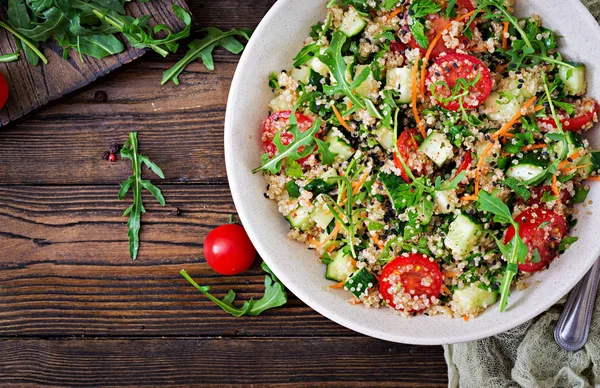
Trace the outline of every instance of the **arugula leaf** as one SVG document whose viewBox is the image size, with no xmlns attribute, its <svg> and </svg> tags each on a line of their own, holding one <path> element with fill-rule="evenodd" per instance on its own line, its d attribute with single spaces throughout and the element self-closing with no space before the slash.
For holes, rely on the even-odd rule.
<svg viewBox="0 0 600 388">
<path fill-rule="evenodd" d="M 290 160 L 286 159 L 285 162 L 285 172 L 286 176 L 294 178 L 299 178 L 303 177 L 304 173 L 303 175 L 302 167 L 299 163 L 294 160 Z"/>
<path fill-rule="evenodd" d="M 331 144 L 317 138 L 315 140 L 317 144 L 318 148 L 317 152 L 319 153 L 321 160 L 322 165 L 332 165 L 335 161 L 338 154 L 334 152 L 330 151 Z"/>
<path fill-rule="evenodd" d="M 573 237 L 567 236 L 569 237 L 564 237 L 561 241 L 558 251 L 562 254 L 563 253 L 573 244 L 578 241 L 578 237 Z"/>
<path fill-rule="evenodd" d="M 242 37 L 249 40 L 253 30 L 245 29 L 235 29 L 225 32 L 213 27 L 203 29 L 208 35 L 202 39 L 197 39 L 191 42 L 188 46 L 189 50 L 184 57 L 180 60 L 171 68 L 165 71 L 161 83 L 163 85 L 169 81 L 179 85 L 178 77 L 189 64 L 199 59 L 201 60 L 208 70 L 214 70 L 214 65 L 212 53 L 216 47 L 222 47 L 234 54 L 238 54 L 244 49 L 244 45 L 238 41 L 235 37 Z"/>
<path fill-rule="evenodd" d="M 479 211 L 487 212 L 494 215 L 494 221 L 505 224 L 513 224 L 514 222 L 512 218 L 512 215 L 508 207 L 500 199 L 496 197 L 491 195 L 484 191 L 480 191 L 480 193 L 477 202 Z"/>
<path fill-rule="evenodd" d="M 161 179 L 165 179 L 162 170 L 147 158 L 139 153 L 137 132 L 131 132 L 127 141 L 121 150 L 121 158 L 132 160 L 133 175 L 122 183 L 118 195 L 119 200 L 123 200 L 125 196 L 131 189 L 133 196 L 133 204 L 127 208 L 123 215 L 124 217 L 129 215 L 129 219 L 127 225 L 129 229 L 128 235 L 129 237 L 130 257 L 135 261 L 138 255 L 140 243 L 139 236 L 141 225 L 141 213 L 145 213 L 142 198 L 142 189 L 148 190 L 162 206 L 165 206 L 165 200 L 160 190 L 149 181 L 142 179 L 142 163 L 150 167 Z"/>
<path fill-rule="evenodd" d="M 427 49 L 429 45 L 429 40 L 425 33 L 424 20 L 425 17 L 431 14 L 435 14 L 441 11 L 441 6 L 432 0 L 413 0 L 409 9 L 409 14 L 411 14 L 411 22 L 409 26 L 414 38 L 422 48 Z"/>
<path fill-rule="evenodd" d="M 264 262 L 261 266 L 263 270 L 268 273 L 265 276 L 265 291 L 263 297 L 258 300 L 251 299 L 244 302 L 241 308 L 237 308 L 233 304 L 237 293 L 230 289 L 226 296 L 221 300 L 211 295 L 209 286 L 200 286 L 189 276 L 185 270 L 181 270 L 180 274 L 199 291 L 225 311 L 236 317 L 247 315 L 256 316 L 269 309 L 282 306 L 287 303 L 287 294 L 282 283 L 279 280 L 272 272 Z"/>
<path fill-rule="evenodd" d="M 510 177 L 501 182 L 501 183 L 507 186 L 525 201 L 529 200 L 531 196 L 531 194 L 530 190 L 519 181 L 512 177 Z"/>
<path fill-rule="evenodd" d="M 419 203 L 423 195 L 423 191 L 422 187 L 414 184 L 407 184 L 398 175 L 380 172 L 378 176 L 381 180 L 383 184 L 395 210 L 399 213 L 402 211 Z"/>
<path fill-rule="evenodd" d="M 336 30 L 333 34 L 330 46 L 319 58 L 330 70 L 336 82 L 336 85 L 324 85 L 324 90 L 327 95 L 331 96 L 337 94 L 342 94 L 348 97 L 356 107 L 364 109 L 366 108 L 364 101 L 352 92 L 366 80 L 370 72 L 370 68 L 365 68 L 350 84 L 346 79 L 346 71 L 348 66 L 342 55 L 342 49 L 347 39 L 346 34 Z"/>
<path fill-rule="evenodd" d="M 288 145 L 283 145 L 281 141 L 281 134 L 282 130 L 278 131 L 273 140 L 278 150 L 278 154 L 270 158 L 268 153 L 263 154 L 261 158 L 262 162 L 261 166 L 254 169 L 253 174 L 262 171 L 267 171 L 273 174 L 277 174 L 281 169 L 283 162 L 287 158 L 295 161 L 309 155 L 313 152 L 316 142 L 315 135 L 320 129 L 322 120 L 319 118 L 314 121 L 310 129 L 301 133 L 297 124 L 296 113 L 300 106 L 309 101 L 313 100 L 322 94 L 316 92 L 304 93 L 298 100 L 291 112 L 289 118 L 289 126 L 287 130 L 293 137 L 294 140 Z M 298 150 L 303 147 L 303 151 Z"/>
<path fill-rule="evenodd" d="M 585 188 L 586 187 L 579 186 L 575 188 L 575 193 L 572 199 L 574 203 L 584 203 L 590 190 Z"/>
<path fill-rule="evenodd" d="M 294 59 L 293 67 L 298 67 L 304 64 L 319 54 L 322 45 L 317 42 L 306 45 L 303 47 Z"/>
</svg>

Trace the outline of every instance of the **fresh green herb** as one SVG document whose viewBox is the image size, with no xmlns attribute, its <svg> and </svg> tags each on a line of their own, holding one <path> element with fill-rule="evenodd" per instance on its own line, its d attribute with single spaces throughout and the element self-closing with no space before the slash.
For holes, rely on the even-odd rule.
<svg viewBox="0 0 600 388">
<path fill-rule="evenodd" d="M 384 229 L 385 225 L 383 224 L 372 221 L 369 221 L 367 227 L 369 231 L 379 231 Z"/>
<path fill-rule="evenodd" d="M 549 192 L 545 191 L 547 192 L 544 192 L 541 198 L 541 202 L 547 203 L 548 202 L 554 201 L 558 199 L 558 197 Z"/>
<path fill-rule="evenodd" d="M 269 87 L 274 90 L 279 89 L 278 75 L 274 72 L 271 72 L 269 76 Z"/>
<path fill-rule="evenodd" d="M 531 194 L 530 190 L 519 181 L 512 177 L 510 177 L 501 182 L 501 183 L 507 186 L 525 201 L 529 200 L 531 196 Z"/>
<path fill-rule="evenodd" d="M 300 188 L 296 182 L 295 181 L 291 181 L 286 183 L 286 188 L 290 197 L 295 198 L 299 198 L 301 193 L 300 192 Z"/>
<path fill-rule="evenodd" d="M 530 262 L 533 263 L 540 263 L 541 261 L 542 260 L 540 255 L 538 249 L 536 249 L 532 252 L 532 256 Z"/>
<path fill-rule="evenodd" d="M 0 63 L 6 63 L 16 61 L 18 60 L 20 56 L 19 52 L 15 52 L 15 53 L 0 55 Z"/>
<path fill-rule="evenodd" d="M 130 255 L 133 261 L 137 259 L 140 244 L 139 235 L 141 225 L 141 214 L 145 212 L 142 199 L 142 190 L 145 189 L 151 193 L 161 205 L 165 206 L 165 200 L 160 190 L 149 181 L 142 179 L 142 164 L 151 170 L 162 179 L 164 179 L 164 174 L 160 168 L 145 156 L 139 153 L 137 132 L 132 132 L 121 150 L 121 157 L 132 161 L 133 174 L 126 180 L 121 185 L 118 195 L 119 200 L 123 200 L 125 196 L 131 189 L 133 196 L 133 204 L 127 208 L 122 217 L 129 215 L 129 219 L 127 225 L 129 229 L 129 239 Z"/>
<path fill-rule="evenodd" d="M 284 160 L 285 166 L 285 172 L 286 176 L 293 178 L 302 178 L 304 174 L 303 173 L 302 167 L 299 163 L 294 160 L 288 159 Z"/>
<path fill-rule="evenodd" d="M 547 226 L 551 224 L 551 223 L 547 221 L 542 223 L 538 226 L 538 229 L 542 229 Z"/>
<path fill-rule="evenodd" d="M 304 64 L 313 58 L 319 55 L 322 45 L 317 42 L 304 46 L 294 59 L 294 67 L 298 67 Z"/>
<path fill-rule="evenodd" d="M 519 224 L 513 220 L 510 210 L 499 198 L 491 195 L 484 191 L 480 191 L 477 202 L 479 210 L 490 213 L 494 215 L 494 221 L 504 224 L 511 224 L 515 230 L 515 235 L 506 245 L 493 236 L 500 251 L 507 260 L 507 266 L 503 277 L 501 286 L 500 311 L 504 311 L 508 303 L 508 299 L 513 278 L 518 273 L 518 263 L 524 263 L 528 254 L 528 249 L 519 234 Z"/>
<path fill-rule="evenodd" d="M 399 213 L 408 208 L 417 205 L 423 196 L 423 186 L 405 183 L 402 178 L 394 174 L 389 174 L 380 172 L 378 176 L 381 180 L 390 198 L 393 208 Z"/>
<path fill-rule="evenodd" d="M 321 194 L 325 194 L 331 192 L 339 186 L 335 183 L 331 183 L 319 178 L 317 178 L 305 185 L 304 189 L 312 193 L 314 198 Z"/>
<path fill-rule="evenodd" d="M 217 47 L 222 47 L 234 54 L 238 54 L 244 49 L 244 45 L 235 38 L 240 37 L 245 39 L 249 39 L 253 30 L 245 29 L 235 29 L 225 32 L 213 27 L 203 29 L 208 35 L 202 39 L 197 39 L 191 42 L 188 46 L 189 50 L 184 57 L 180 60 L 171 68 L 165 71 L 161 83 L 162 85 L 172 80 L 174 84 L 179 84 L 178 77 L 189 64 L 199 59 L 201 60 L 208 70 L 214 70 L 214 63 L 212 55 L 213 50 Z"/>
<path fill-rule="evenodd" d="M 257 316 L 269 309 L 282 306 L 287 303 L 287 294 L 282 283 L 279 280 L 272 272 L 263 261 L 261 268 L 268 273 L 265 276 L 265 291 L 262 298 L 255 301 L 252 299 L 244 302 L 241 308 L 237 308 L 233 304 L 237 293 L 230 289 L 226 296 L 221 300 L 211 295 L 209 286 L 200 286 L 189 276 L 185 270 L 181 270 L 180 274 L 199 291 L 225 311 L 236 317 L 244 316 L 248 315 L 253 316 Z"/>
<path fill-rule="evenodd" d="M 575 193 L 572 199 L 574 203 L 584 203 L 590 190 L 584 187 L 580 186 L 579 186 L 575 188 Z"/>
<path fill-rule="evenodd" d="M 431 14 L 435 14 L 441 11 L 441 6 L 432 0 L 413 0 L 408 12 L 412 12 L 411 18 L 411 22 L 409 26 L 414 38 L 422 48 L 427 49 L 429 45 L 429 38 L 426 36 L 424 23 L 425 21 L 425 17 Z"/>
<path fill-rule="evenodd" d="M 325 85 L 324 88 L 325 93 L 330 96 L 340 94 L 347 96 L 356 108 L 366 108 L 364 101 L 354 94 L 354 90 L 362 84 L 367 78 L 370 72 L 370 68 L 365 68 L 350 84 L 346 79 L 347 64 L 342 55 L 342 50 L 347 38 L 345 34 L 339 31 L 333 33 L 330 47 L 318 58 L 329 68 L 336 83 L 335 85 Z"/>
<path fill-rule="evenodd" d="M 573 237 L 567 236 L 569 237 L 565 237 L 562 239 L 558 249 L 561 254 L 565 252 L 571 245 L 578 241 L 578 237 Z"/>
<path fill-rule="evenodd" d="M 447 3 L 446 7 L 445 14 L 446 19 L 450 19 L 455 17 L 456 15 L 456 11 L 455 6 L 457 2 L 457 0 L 449 0 Z"/>
<path fill-rule="evenodd" d="M 317 152 L 320 156 L 321 162 L 324 165 L 332 165 L 335 161 L 338 154 L 330 150 L 331 143 L 315 138 L 318 147 Z"/>
<path fill-rule="evenodd" d="M 320 129 L 321 125 L 321 119 L 316 119 L 310 129 L 302 133 L 297 124 L 296 113 L 301 105 L 316 98 L 321 93 L 315 92 L 310 93 L 304 93 L 298 100 L 289 117 L 289 126 L 287 130 L 293 137 L 294 141 L 287 145 L 283 145 L 281 141 L 281 134 L 282 130 L 278 131 L 273 140 L 278 150 L 278 154 L 270 158 L 268 153 L 262 154 L 262 165 L 254 169 L 253 173 L 261 171 L 267 171 L 273 174 L 277 174 L 281 169 L 284 160 L 295 161 L 306 157 L 312 153 L 316 144 L 315 135 Z M 298 151 L 301 147 L 305 147 L 302 151 Z"/>
</svg>

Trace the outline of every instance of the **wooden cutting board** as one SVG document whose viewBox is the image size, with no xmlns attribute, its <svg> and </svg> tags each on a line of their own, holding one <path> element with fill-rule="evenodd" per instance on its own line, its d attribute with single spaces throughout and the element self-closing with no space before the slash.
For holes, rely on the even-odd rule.
<svg viewBox="0 0 600 388">
<path fill-rule="evenodd" d="M 23 56 L 19 61 L 8 63 L 0 63 L 0 71 L 6 76 L 9 86 L 9 99 L 5 107 L 0 112 L 0 127 L 5 126 L 11 122 L 48 103 L 85 86 L 97 79 L 126 64 L 142 56 L 147 51 L 131 48 L 117 55 L 105 58 L 101 60 L 85 56 L 82 62 L 78 53 L 71 51 L 67 60 L 62 59 L 62 48 L 52 41 L 41 46 L 43 52 L 50 62 L 46 65 L 31 66 Z M 130 15 L 137 17 L 148 14 L 154 15 L 150 25 L 159 24 L 165 24 L 175 31 L 181 31 L 185 26 L 173 13 L 171 4 L 177 4 L 185 9 L 190 10 L 184 0 L 152 0 L 146 3 L 135 1 L 128 4 L 127 10 Z M 16 51 L 16 43 L 10 34 L 3 30 L 0 33 L 0 54 L 7 54 Z M 0 20 L 6 20 L 6 8 L 0 10 Z M 127 39 L 122 39 L 125 44 Z"/>
</svg>

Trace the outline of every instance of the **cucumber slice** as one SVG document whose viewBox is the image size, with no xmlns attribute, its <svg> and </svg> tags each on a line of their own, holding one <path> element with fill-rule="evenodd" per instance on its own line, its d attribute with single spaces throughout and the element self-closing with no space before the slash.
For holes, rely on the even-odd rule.
<svg viewBox="0 0 600 388">
<path fill-rule="evenodd" d="M 333 131 L 329 131 L 325 138 L 326 142 L 330 143 L 330 147 L 329 150 L 337 154 L 337 160 L 342 162 L 348 160 L 354 153 L 354 152 L 351 146 L 339 137 L 334 135 Z"/>
<path fill-rule="evenodd" d="M 337 177 L 338 175 L 337 171 L 333 168 L 332 168 L 321 174 L 320 178 L 323 180 L 327 181 L 328 178 Z"/>
<path fill-rule="evenodd" d="M 369 99 L 376 101 L 378 97 L 379 89 L 379 82 L 375 80 L 375 79 L 371 70 L 366 80 L 359 85 L 355 90 L 356 94 Z M 357 65 L 355 69 L 355 78 L 366 68 L 370 67 L 366 65 Z"/>
<path fill-rule="evenodd" d="M 442 132 L 434 131 L 423 141 L 419 148 L 421 152 L 428 156 L 438 167 L 440 167 L 454 156 L 452 145 L 448 139 Z"/>
<path fill-rule="evenodd" d="M 310 75 L 311 69 L 307 66 L 301 66 L 300 68 L 296 68 L 292 69 L 290 76 L 293 78 L 297 81 L 305 84 L 309 84 L 310 82 Z"/>
<path fill-rule="evenodd" d="M 330 72 L 328 67 L 321 61 L 316 57 L 314 57 L 307 62 L 307 64 L 310 68 L 324 77 L 329 75 Z"/>
<path fill-rule="evenodd" d="M 344 287 L 351 292 L 358 298 L 365 295 L 377 285 L 377 280 L 374 275 L 370 273 L 367 269 L 363 267 L 359 270 L 351 275 L 345 283 Z"/>
<path fill-rule="evenodd" d="M 580 158 L 576 165 L 581 166 L 588 165 L 584 168 L 579 169 L 580 173 L 581 173 L 582 177 L 586 178 L 590 176 L 595 172 L 598 173 L 600 170 L 600 151 L 591 151 Z"/>
<path fill-rule="evenodd" d="M 521 182 L 526 181 L 534 181 L 543 177 L 549 164 L 549 160 L 543 157 L 541 153 L 537 152 L 528 152 L 519 160 L 517 165 L 511 165 L 506 173 L 507 176 L 516 179 Z"/>
<path fill-rule="evenodd" d="M 394 139 L 394 134 L 392 130 L 382 126 L 374 131 L 377 140 L 384 149 L 390 152 L 393 152 L 395 148 Z"/>
<path fill-rule="evenodd" d="M 287 219 L 291 226 L 300 230 L 305 231 L 309 229 L 314 226 L 314 222 L 311 217 L 308 210 L 300 205 L 299 207 L 286 216 L 284 217 Z"/>
<path fill-rule="evenodd" d="M 476 314 L 495 303 L 497 299 L 497 294 L 480 288 L 474 284 L 469 285 L 469 286 L 459 290 L 454 291 L 452 301 L 457 312 L 461 315 L 472 313 Z"/>
<path fill-rule="evenodd" d="M 477 157 L 477 160 L 481 160 L 480 159 L 485 149 L 488 145 L 489 144 L 487 141 L 484 141 L 480 142 L 475 145 L 475 149 Z M 488 164 L 492 164 L 496 162 L 497 162 L 498 157 L 498 153 L 496 152 L 491 151 L 489 152 L 488 152 L 485 159 L 485 163 Z"/>
<path fill-rule="evenodd" d="M 487 115 L 491 120 L 503 122 L 507 122 L 518 113 L 520 109 L 520 105 L 519 101 L 515 98 L 511 99 L 510 101 L 506 102 L 506 98 L 502 98 L 500 94 L 496 92 L 492 92 L 484 102 L 484 105 L 486 109 Z"/>
<path fill-rule="evenodd" d="M 355 36 L 361 32 L 367 24 L 366 20 L 352 7 L 350 7 L 343 17 L 339 30 L 349 37 Z"/>
<path fill-rule="evenodd" d="M 483 228 L 482 224 L 465 214 L 459 214 L 450 225 L 447 235 L 444 242 L 445 246 L 451 251 L 454 256 L 463 257 L 471 253 L 472 248 L 477 244 L 482 232 Z"/>
<path fill-rule="evenodd" d="M 355 61 L 355 57 L 353 56 L 344 56 L 343 58 L 346 64 L 347 65 L 345 74 L 345 78 L 348 83 L 351 83 L 353 79 L 352 74 L 352 69 Z"/>
<path fill-rule="evenodd" d="M 343 253 L 343 250 L 339 250 L 334 257 L 332 262 L 327 265 L 326 274 L 327 279 L 339 282 L 346 280 L 356 269 L 354 262 L 350 254 Z"/>
<path fill-rule="evenodd" d="M 584 95 L 586 91 L 586 70 L 585 65 L 581 64 L 572 64 L 576 67 L 573 69 L 563 66 L 559 66 L 559 70 L 558 74 L 559 78 L 563 81 L 565 85 L 565 89 L 568 94 L 577 96 Z"/>
<path fill-rule="evenodd" d="M 403 104 L 407 104 L 412 102 L 412 69 L 407 66 L 406 67 L 389 69 L 386 76 L 386 85 L 392 89 L 398 91 L 400 95 L 398 101 L 399 103 Z"/>
<path fill-rule="evenodd" d="M 313 210 L 310 215 L 318 227 L 325 230 L 334 218 L 334 216 L 325 203 L 320 203 L 315 201 L 315 205 Z"/>
<path fill-rule="evenodd" d="M 455 190 L 450 190 L 448 191 L 436 191 L 434 195 L 434 203 L 437 207 L 436 212 L 442 214 L 447 214 L 452 213 L 456 209 L 455 204 L 459 202 Z"/>
</svg>

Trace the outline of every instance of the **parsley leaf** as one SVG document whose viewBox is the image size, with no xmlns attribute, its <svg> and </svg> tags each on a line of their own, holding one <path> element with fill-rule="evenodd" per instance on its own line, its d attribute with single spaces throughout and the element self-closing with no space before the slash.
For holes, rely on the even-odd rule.
<svg viewBox="0 0 600 388">
<path fill-rule="evenodd" d="M 378 176 L 381 180 L 383 184 L 395 210 L 400 213 L 401 211 L 418 204 L 423 194 L 423 190 L 421 186 L 413 184 L 408 184 L 403 181 L 402 178 L 394 174 L 389 174 L 380 172 Z"/>
<path fill-rule="evenodd" d="M 301 194 L 300 192 L 300 188 L 296 182 L 295 181 L 291 181 L 286 183 L 286 188 L 290 197 L 295 198 L 299 198 Z"/>
<path fill-rule="evenodd" d="M 429 45 L 429 41 L 425 33 L 424 20 L 425 17 L 431 14 L 435 14 L 441 11 L 441 6 L 432 0 L 413 0 L 408 12 L 412 12 L 411 19 L 412 20 L 409 26 L 414 38 L 422 48 L 427 49 Z"/>
<path fill-rule="evenodd" d="M 546 191 L 547 192 L 544 192 L 541 198 L 541 202 L 547 203 L 548 202 L 554 201 L 558 199 L 558 197 L 554 195 L 550 192 Z"/>
<path fill-rule="evenodd" d="M 268 273 L 265 276 L 265 291 L 263 297 L 258 300 L 251 299 L 244 302 L 241 308 L 237 308 L 233 304 L 237 293 L 230 289 L 226 296 L 221 300 L 211 295 L 209 286 L 200 286 L 189 276 L 185 270 L 181 270 L 180 274 L 199 291 L 225 311 L 236 317 L 247 315 L 256 316 L 269 309 L 282 306 L 287 303 L 287 294 L 282 283 L 279 280 L 272 272 L 263 261 L 261 268 Z"/>
<path fill-rule="evenodd" d="M 565 252 L 571 245 L 578 241 L 578 237 L 572 237 L 568 236 L 570 237 L 565 237 L 562 239 L 558 249 L 561 254 Z"/>
<path fill-rule="evenodd" d="M 525 186 L 521 184 L 521 182 L 516 179 L 512 177 L 510 177 L 501 182 L 501 183 L 507 186 L 525 201 L 529 200 L 531 196 L 531 193 L 529 189 Z"/>
</svg>

